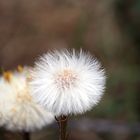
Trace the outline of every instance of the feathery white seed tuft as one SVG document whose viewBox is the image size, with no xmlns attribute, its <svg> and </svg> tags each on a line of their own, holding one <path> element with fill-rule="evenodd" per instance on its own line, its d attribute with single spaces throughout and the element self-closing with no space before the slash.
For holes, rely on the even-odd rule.
<svg viewBox="0 0 140 140">
<path fill-rule="evenodd" d="M 60 51 L 55 51 L 48 53 L 43 56 L 36 62 L 35 69 L 31 72 L 32 78 L 31 82 L 32 90 L 32 95 L 37 102 L 41 105 L 47 110 L 51 111 L 57 115 L 57 116 L 61 115 L 76 114 L 83 113 L 88 110 L 89 110 L 98 103 L 103 94 L 104 90 L 105 82 L 105 73 L 103 69 L 101 69 L 100 63 L 88 53 L 84 53 L 83 51 L 77 52 L 75 50 L 71 51 L 64 50 Z"/>
<path fill-rule="evenodd" d="M 45 110 L 39 105 L 35 103 L 31 95 L 30 94 L 30 88 L 28 82 L 30 76 L 27 68 L 26 68 L 22 70 L 24 71 L 14 72 L 5 72 L 4 77 L 1 77 L 0 82 L 0 123 L 1 127 L 3 124 L 5 128 L 14 131 L 18 130 L 19 131 L 33 131 L 37 129 L 41 129 L 44 126 L 51 123 L 54 119 L 54 116 L 50 113 Z"/>
</svg>

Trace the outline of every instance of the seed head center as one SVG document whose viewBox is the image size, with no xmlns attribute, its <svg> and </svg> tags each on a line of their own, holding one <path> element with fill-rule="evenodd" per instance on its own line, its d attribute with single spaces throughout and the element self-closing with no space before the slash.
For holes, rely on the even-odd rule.
<svg viewBox="0 0 140 140">
<path fill-rule="evenodd" d="M 56 83 L 58 87 L 62 89 L 66 89 L 70 88 L 70 87 L 75 85 L 75 80 L 76 82 L 77 77 L 76 73 L 69 69 L 66 69 L 62 71 L 57 74 L 56 79 Z"/>
</svg>

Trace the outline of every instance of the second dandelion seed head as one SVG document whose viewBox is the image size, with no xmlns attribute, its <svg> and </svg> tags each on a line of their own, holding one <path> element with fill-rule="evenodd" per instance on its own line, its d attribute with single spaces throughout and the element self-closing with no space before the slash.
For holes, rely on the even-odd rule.
<svg viewBox="0 0 140 140">
<path fill-rule="evenodd" d="M 14 131 L 33 131 L 37 129 L 39 129 L 52 122 L 53 122 L 54 119 L 53 114 L 43 109 L 41 106 L 34 102 L 30 92 L 30 88 L 29 83 L 28 83 L 30 79 L 29 68 L 23 68 L 22 70 L 20 66 L 20 71 L 8 72 L 4 72 L 3 76 L 0 79 L 0 113 L 2 124 L 0 121 L 0 125 L 5 127 L 7 129 Z"/>
</svg>

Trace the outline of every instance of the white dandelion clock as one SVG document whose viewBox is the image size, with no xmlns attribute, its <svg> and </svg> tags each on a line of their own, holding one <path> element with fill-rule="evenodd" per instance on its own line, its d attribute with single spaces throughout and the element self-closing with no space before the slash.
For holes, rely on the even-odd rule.
<svg viewBox="0 0 140 140">
<path fill-rule="evenodd" d="M 14 131 L 24 131 L 28 132 L 33 131 L 37 129 L 41 129 L 44 126 L 51 123 L 54 119 L 53 115 L 42 108 L 40 105 L 36 104 L 30 94 L 30 88 L 28 82 L 29 78 L 30 78 L 27 70 L 27 68 L 25 72 L 23 69 L 23 72 L 17 72 L 11 73 L 11 75 L 9 81 L 5 80 L 6 85 L 5 85 L 4 89 L 5 88 L 9 89 L 2 92 L 3 96 L 5 96 L 7 103 L 8 107 L 4 108 L 4 117 L 6 118 L 5 124 L 4 124 L 7 129 Z M 3 114 L 3 111 L 1 111 L 2 112 Z"/>
<path fill-rule="evenodd" d="M 48 110 L 53 112 L 57 116 L 72 114 L 80 114 L 85 112 L 93 107 L 98 103 L 102 96 L 104 91 L 105 81 L 105 74 L 103 69 L 101 69 L 100 63 L 96 60 L 89 54 L 82 51 L 78 52 L 64 50 L 66 51 L 54 51 L 46 54 L 39 59 L 36 63 L 35 68 L 32 72 L 32 79 L 31 83 L 32 87 L 32 95 L 37 102 L 41 105 Z"/>
</svg>

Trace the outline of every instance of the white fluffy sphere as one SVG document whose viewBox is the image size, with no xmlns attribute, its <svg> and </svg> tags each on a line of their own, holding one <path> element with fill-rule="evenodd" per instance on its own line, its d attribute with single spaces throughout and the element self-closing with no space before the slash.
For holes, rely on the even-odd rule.
<svg viewBox="0 0 140 140">
<path fill-rule="evenodd" d="M 103 95 L 105 83 L 105 76 L 104 71 L 101 67 L 99 62 L 92 57 L 89 53 L 85 53 L 81 50 L 80 52 L 72 51 L 63 50 L 59 51 L 56 51 L 50 52 L 41 57 L 36 63 L 35 68 L 32 72 L 32 79 L 31 83 L 32 87 L 32 95 L 37 102 L 41 105 L 48 110 L 53 112 L 57 116 L 62 115 L 75 114 L 79 114 L 83 113 L 88 110 L 89 110 L 98 103 L 102 95 Z"/>
<path fill-rule="evenodd" d="M 54 119 L 54 116 L 50 113 L 48 112 L 35 102 L 30 94 L 30 88 L 28 82 L 29 78 L 30 79 L 28 71 L 27 70 L 23 70 L 23 72 L 19 72 L 9 73 L 10 72 L 5 73 L 5 77 L 2 77 L 0 81 L 0 106 L 1 104 L 0 110 L 0 114 L 2 115 L 0 119 L 0 123 L 2 120 L 2 124 L 0 125 L 4 125 L 5 128 L 14 131 L 33 131 L 37 129 L 41 129 L 44 126 L 51 123 Z"/>
</svg>

